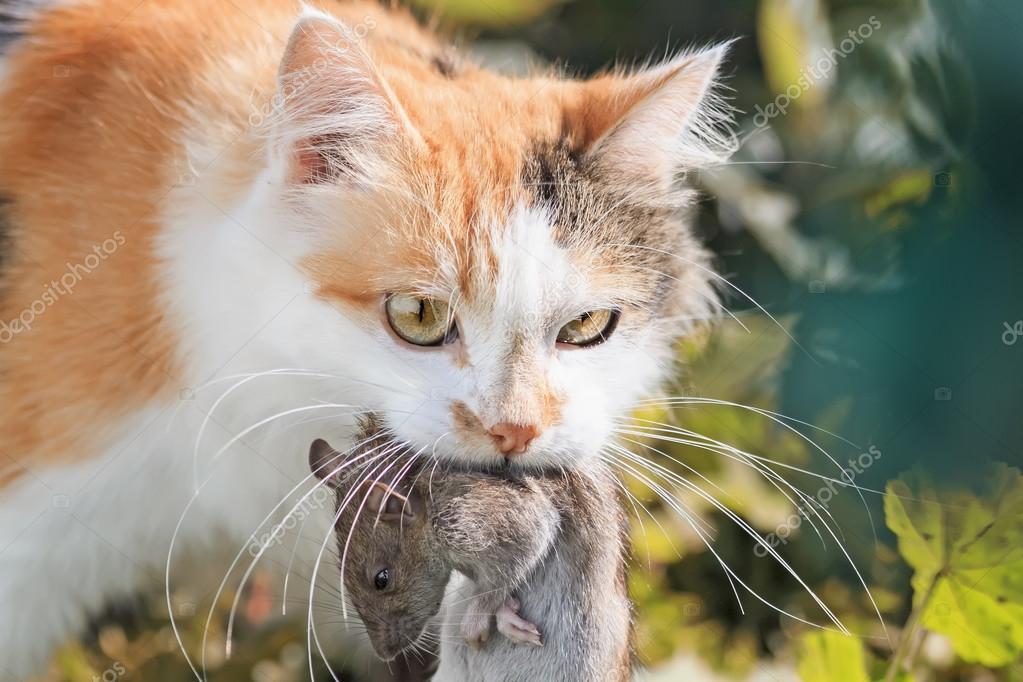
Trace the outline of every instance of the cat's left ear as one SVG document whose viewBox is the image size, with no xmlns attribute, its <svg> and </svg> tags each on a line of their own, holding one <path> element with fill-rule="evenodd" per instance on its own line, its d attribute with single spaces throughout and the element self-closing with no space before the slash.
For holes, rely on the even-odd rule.
<svg viewBox="0 0 1023 682">
<path fill-rule="evenodd" d="M 378 71 L 356 31 L 331 15 L 306 7 L 293 28 L 279 69 L 274 128 L 277 147 L 287 165 L 287 179 L 295 184 L 354 183 L 374 177 L 388 159 L 388 152 L 401 143 L 416 143 L 420 139 L 402 107 Z"/>
<path fill-rule="evenodd" d="M 730 110 L 715 92 L 720 69 L 731 44 L 724 44 L 709 49 L 685 53 L 660 65 L 626 75 L 617 74 L 600 77 L 587 84 L 590 92 L 583 118 L 584 142 L 590 160 L 637 191 L 663 192 L 670 189 L 679 171 L 703 168 L 725 160 L 734 149 Z"/>
</svg>

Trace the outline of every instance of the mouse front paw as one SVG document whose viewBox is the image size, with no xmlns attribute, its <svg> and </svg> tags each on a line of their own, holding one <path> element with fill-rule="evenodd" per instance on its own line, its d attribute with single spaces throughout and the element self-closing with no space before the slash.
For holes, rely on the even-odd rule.
<svg viewBox="0 0 1023 682">
<path fill-rule="evenodd" d="M 496 615 L 497 628 L 499 632 L 511 641 L 520 644 L 530 644 L 536 646 L 543 646 L 541 635 L 536 625 L 520 617 L 518 613 L 521 604 L 513 597 L 508 597 L 502 606 L 497 610 Z"/>
<path fill-rule="evenodd" d="M 465 642 L 471 647 L 477 649 L 481 647 L 489 638 L 491 626 L 491 613 L 468 613 L 463 616 L 461 624 L 461 635 Z"/>
</svg>

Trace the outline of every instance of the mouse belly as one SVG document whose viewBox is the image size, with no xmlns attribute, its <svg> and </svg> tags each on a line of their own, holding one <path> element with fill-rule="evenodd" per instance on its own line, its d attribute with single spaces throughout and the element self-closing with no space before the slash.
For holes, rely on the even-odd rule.
<svg viewBox="0 0 1023 682">
<path fill-rule="evenodd" d="M 513 593 L 520 605 L 518 615 L 527 622 L 535 623 L 541 634 L 543 646 L 510 640 L 495 630 L 480 648 L 471 647 L 460 639 L 458 625 L 465 612 L 472 581 L 457 574 L 453 577 L 442 613 L 444 625 L 439 668 L 433 679 L 437 682 L 538 682 L 548 680 L 568 682 L 622 682 L 632 679 L 630 635 L 631 612 L 627 596 L 615 587 L 612 592 L 590 593 L 572 586 L 588 584 L 617 584 L 617 581 L 592 583 L 567 567 L 549 562 Z"/>
</svg>

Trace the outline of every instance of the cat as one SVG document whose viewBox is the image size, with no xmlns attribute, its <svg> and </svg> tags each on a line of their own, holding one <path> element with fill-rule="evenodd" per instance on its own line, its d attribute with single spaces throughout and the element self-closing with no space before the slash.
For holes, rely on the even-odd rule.
<svg viewBox="0 0 1023 682">
<path fill-rule="evenodd" d="M 22 680 L 109 601 L 174 579 L 187 556 L 226 572 L 231 555 L 268 533 L 310 485 L 303 446 L 318 436 L 349 444 L 360 413 L 379 412 L 390 432 L 421 455 L 480 467 L 583 468 L 607 444 L 616 420 L 671 375 L 673 341 L 718 312 L 711 258 L 689 229 L 695 200 L 691 175 L 728 157 L 733 139 L 717 84 L 727 45 L 683 52 L 658 64 L 578 80 L 552 72 L 509 78 L 476 65 L 401 9 L 362 1 L 222 0 L 6 0 L 0 4 L 0 224 L 5 232 L 0 291 L 0 675 Z M 326 543 L 328 512 L 313 522 Z"/>
</svg>

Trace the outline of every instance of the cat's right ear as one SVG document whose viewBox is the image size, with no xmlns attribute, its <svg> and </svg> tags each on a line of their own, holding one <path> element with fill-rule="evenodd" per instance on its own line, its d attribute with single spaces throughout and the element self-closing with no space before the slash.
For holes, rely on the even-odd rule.
<svg viewBox="0 0 1023 682">
<path fill-rule="evenodd" d="M 400 104 L 374 65 L 356 32 L 337 18 L 307 7 L 293 28 L 279 68 L 277 93 L 274 100 L 275 116 L 274 125 L 275 147 L 286 165 L 286 178 L 293 184 L 359 183 L 374 177 L 387 158 L 388 147 L 401 143 L 421 144 L 421 139 Z"/>
<path fill-rule="evenodd" d="M 719 72 L 731 44 L 726 43 L 708 49 L 685 52 L 660 65 L 629 74 L 614 74 L 594 79 L 588 84 L 589 96 L 580 127 L 588 159 L 605 172 L 607 177 L 618 181 L 634 195 L 643 194 L 656 199 L 671 191 L 679 173 L 697 170 L 721 163 L 732 153 L 736 144 L 731 128 L 731 110 L 717 93 Z"/>
<path fill-rule="evenodd" d="M 338 468 L 342 454 L 337 451 L 323 439 L 317 439 L 310 445 L 309 456 L 309 464 L 312 472 L 320 481 L 325 481 L 328 486 L 335 487 L 336 482 L 331 474 L 335 473 Z"/>
</svg>

